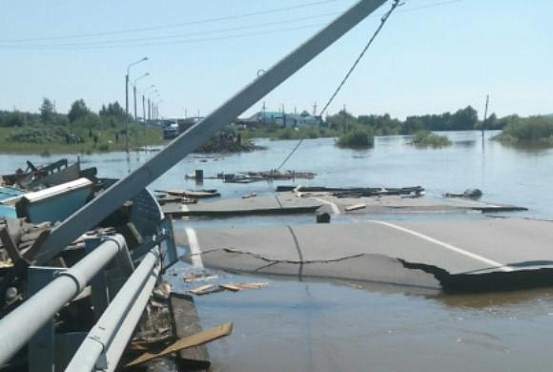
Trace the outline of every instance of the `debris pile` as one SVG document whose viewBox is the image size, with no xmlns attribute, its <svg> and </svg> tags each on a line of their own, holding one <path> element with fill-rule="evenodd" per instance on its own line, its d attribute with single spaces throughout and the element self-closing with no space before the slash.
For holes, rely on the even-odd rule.
<svg viewBox="0 0 553 372">
<path fill-rule="evenodd" d="M 232 323 L 227 323 L 202 331 L 195 308 L 193 298 L 189 296 L 171 292 L 171 287 L 164 281 L 153 292 L 154 298 L 148 306 L 149 317 L 140 327 L 130 343 L 130 349 L 123 364 L 127 367 L 133 367 L 146 366 L 154 370 L 161 369 L 155 364 L 159 359 L 170 357 L 176 364 L 177 370 L 208 370 L 210 366 L 207 349 L 204 344 L 232 334 Z"/>
</svg>

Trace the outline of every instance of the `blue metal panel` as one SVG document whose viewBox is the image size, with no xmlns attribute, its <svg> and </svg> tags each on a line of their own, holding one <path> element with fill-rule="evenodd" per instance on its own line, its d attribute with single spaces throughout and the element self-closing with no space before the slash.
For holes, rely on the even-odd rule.
<svg viewBox="0 0 553 372">
<path fill-rule="evenodd" d="M 17 218 L 17 216 L 16 211 L 14 207 L 2 205 L 0 203 L 0 218 L 13 218 L 13 219 Z"/>
<path fill-rule="evenodd" d="M 27 205 L 27 214 L 30 222 L 37 223 L 48 221 L 54 222 L 63 220 L 72 214 L 85 204 L 90 194 L 90 189 L 79 189 L 58 196 L 33 203 Z"/>
<path fill-rule="evenodd" d="M 21 195 L 25 193 L 26 192 L 22 190 L 17 188 L 5 186 L 1 186 L 3 187 L 0 187 L 0 202 L 7 199 Z"/>
</svg>

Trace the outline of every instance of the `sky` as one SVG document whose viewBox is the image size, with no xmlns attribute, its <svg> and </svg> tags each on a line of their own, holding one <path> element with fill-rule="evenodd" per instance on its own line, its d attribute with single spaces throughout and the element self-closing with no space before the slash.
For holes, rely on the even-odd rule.
<svg viewBox="0 0 553 372">
<path fill-rule="evenodd" d="M 130 68 L 130 82 L 146 73 L 150 75 L 137 81 L 138 92 L 154 84 L 146 93 L 159 103 L 159 114 L 164 117 L 205 116 L 255 79 L 259 70 L 268 68 L 356 2 L 352 0 L 209 0 L 200 1 L 182 0 L 120 0 L 71 1 L 21 0 L 3 2 L 0 14 L 0 110 L 37 111 L 44 96 L 55 101 L 58 112 L 67 112 L 72 102 L 81 98 L 95 111 L 108 102 L 125 101 L 125 75 L 128 65 L 144 57 L 149 59 Z M 344 87 L 330 106 L 327 113 L 336 113 L 344 107 L 355 115 L 388 113 L 395 117 L 452 111 L 471 105 L 483 116 L 486 95 L 490 94 L 490 111 L 502 116 L 515 113 L 523 116 L 553 113 L 553 0 L 405 0 L 405 4 L 393 14 Z M 264 101 L 267 110 L 294 112 L 321 110 L 379 24 L 382 15 L 392 4 L 388 0 L 381 8 L 242 115 L 247 116 L 261 110 Z"/>
</svg>

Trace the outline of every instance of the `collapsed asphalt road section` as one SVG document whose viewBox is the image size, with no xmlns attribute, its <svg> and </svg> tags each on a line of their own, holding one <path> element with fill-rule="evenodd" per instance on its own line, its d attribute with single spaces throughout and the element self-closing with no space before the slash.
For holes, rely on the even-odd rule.
<svg viewBox="0 0 553 372">
<path fill-rule="evenodd" d="M 372 220 L 361 223 L 338 225 L 309 225 L 243 229 L 228 228 L 220 229 L 188 229 L 176 233 L 177 243 L 188 248 L 185 260 L 197 265 L 234 272 L 249 273 L 260 275 L 275 275 L 360 281 L 440 290 L 453 293 L 502 291 L 553 286 L 553 252 L 550 248 L 553 240 L 553 222 L 521 219 L 484 219 L 482 220 L 409 222 Z"/>
</svg>

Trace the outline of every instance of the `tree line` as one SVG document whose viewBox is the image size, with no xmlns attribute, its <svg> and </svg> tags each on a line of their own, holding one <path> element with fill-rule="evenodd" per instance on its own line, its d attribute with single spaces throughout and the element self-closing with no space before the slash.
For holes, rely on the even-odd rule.
<svg viewBox="0 0 553 372">
<path fill-rule="evenodd" d="M 56 111 L 53 101 L 44 97 L 41 105 L 38 113 L 22 112 L 17 110 L 11 111 L 0 111 L 0 127 L 18 127 L 47 125 L 62 126 L 67 126 L 72 125 L 80 127 L 95 129 L 99 129 L 108 127 L 113 128 L 123 125 L 125 122 L 126 115 L 125 111 L 117 101 L 103 106 L 97 114 L 88 108 L 84 100 L 80 99 L 73 102 L 67 115 Z"/>
<path fill-rule="evenodd" d="M 389 114 L 379 115 L 360 115 L 356 117 L 349 113 L 343 110 L 334 115 L 327 116 L 324 125 L 334 130 L 345 132 L 349 131 L 349 128 L 362 127 L 368 128 L 375 135 L 385 135 L 412 134 L 423 131 L 452 131 L 475 130 L 482 129 L 482 124 L 486 130 L 497 130 L 502 129 L 511 122 L 516 121 L 519 117 L 514 115 L 498 118 L 494 112 L 486 119 L 485 124 L 478 120 L 478 114 L 476 110 L 470 106 L 465 107 L 467 108 L 460 109 L 453 113 L 447 112 L 440 114 L 409 116 L 403 121 L 396 118 L 392 118 Z"/>
</svg>

